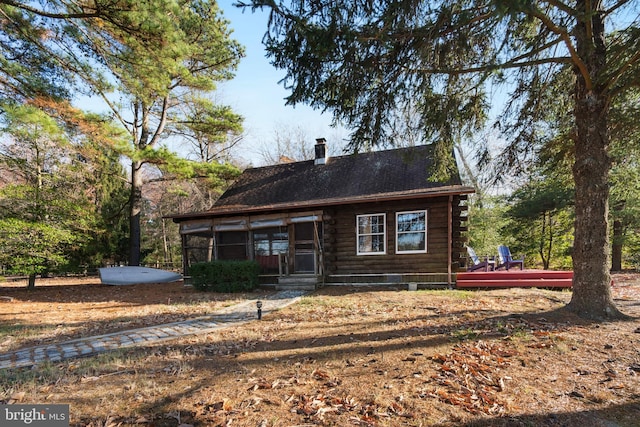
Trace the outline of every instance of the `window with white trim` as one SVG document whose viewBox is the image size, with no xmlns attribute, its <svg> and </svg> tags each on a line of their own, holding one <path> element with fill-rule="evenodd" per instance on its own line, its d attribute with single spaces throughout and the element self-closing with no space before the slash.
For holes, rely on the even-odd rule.
<svg viewBox="0 0 640 427">
<path fill-rule="evenodd" d="M 417 253 L 427 253 L 427 248 L 426 241 L 427 233 L 426 228 L 427 210 L 418 210 L 420 211 L 396 212 L 396 253 L 402 254 Z"/>
<path fill-rule="evenodd" d="M 357 215 L 357 255 L 374 255 L 386 253 L 385 243 L 386 239 L 386 214 L 379 214 Z"/>
</svg>

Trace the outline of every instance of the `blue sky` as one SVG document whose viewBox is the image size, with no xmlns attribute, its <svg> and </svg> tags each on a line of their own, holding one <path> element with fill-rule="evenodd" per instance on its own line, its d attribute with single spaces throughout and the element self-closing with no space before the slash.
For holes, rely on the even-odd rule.
<svg viewBox="0 0 640 427">
<path fill-rule="evenodd" d="M 278 127 L 292 129 L 298 127 L 302 128 L 307 138 L 312 142 L 319 137 L 325 137 L 331 145 L 331 137 L 346 137 L 346 133 L 335 130 L 330 126 L 331 114 L 323 114 L 305 105 L 285 106 L 285 97 L 289 94 L 279 82 L 285 75 L 284 70 L 278 70 L 270 64 L 261 41 L 267 28 L 268 13 L 264 12 L 253 12 L 249 9 L 243 10 L 233 6 L 234 0 L 219 0 L 218 4 L 224 16 L 230 23 L 229 27 L 233 30 L 232 37 L 244 46 L 246 56 L 241 62 L 233 80 L 219 85 L 217 96 L 219 101 L 232 107 L 236 112 L 244 117 L 245 138 L 242 143 L 240 155 L 257 166 L 261 163 L 259 153 L 264 146 L 275 139 L 275 132 Z M 337 145 L 340 141 L 332 141 Z"/>
</svg>

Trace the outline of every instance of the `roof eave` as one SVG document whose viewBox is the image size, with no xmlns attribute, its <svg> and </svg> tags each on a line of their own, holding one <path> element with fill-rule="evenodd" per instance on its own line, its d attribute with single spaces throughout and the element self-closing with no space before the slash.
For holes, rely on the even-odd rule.
<svg viewBox="0 0 640 427">
<path fill-rule="evenodd" d="M 437 197 L 442 196 L 471 194 L 476 192 L 473 187 L 454 185 L 429 189 L 375 194 L 362 196 L 322 199 L 311 200 L 298 202 L 277 203 L 277 204 L 254 206 L 234 206 L 214 208 L 208 211 L 166 216 L 176 222 L 181 222 L 186 220 L 216 217 L 220 217 L 232 215 L 247 214 L 259 212 L 270 212 L 282 210 L 300 209 L 304 209 L 351 204 L 356 204 L 374 202 L 383 202 L 401 200 Z"/>
</svg>

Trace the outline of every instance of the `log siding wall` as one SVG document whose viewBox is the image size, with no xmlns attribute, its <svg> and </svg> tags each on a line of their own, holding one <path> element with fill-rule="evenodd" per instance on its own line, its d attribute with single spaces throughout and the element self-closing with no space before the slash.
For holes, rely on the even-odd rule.
<svg viewBox="0 0 640 427">
<path fill-rule="evenodd" d="M 358 204 L 331 206 L 311 212 L 315 218 L 322 218 L 322 244 L 323 252 L 319 259 L 320 263 L 319 270 L 332 283 L 331 276 L 338 278 L 337 282 L 347 282 L 346 276 L 380 275 L 384 281 L 397 279 L 382 276 L 425 274 L 435 275 L 437 281 L 448 281 L 448 244 L 451 249 L 452 274 L 462 270 L 463 260 L 466 256 L 465 248 L 467 227 L 467 195 L 454 195 L 452 199 L 451 218 L 451 241 L 449 237 L 449 196 Z M 427 253 L 396 253 L 396 213 L 401 212 L 418 211 L 427 210 Z M 384 214 L 386 219 L 386 254 L 357 255 L 357 216 L 367 214 Z M 184 261 L 188 259 L 188 252 L 197 253 L 199 261 L 205 261 L 209 250 L 215 218 L 207 220 L 187 221 L 183 228 L 188 231 L 183 236 Z M 279 212 L 271 212 L 263 218 L 274 219 L 280 218 L 291 219 L 307 213 L 293 210 L 287 210 Z M 247 229 L 247 258 L 253 259 L 252 231 Z M 293 248 L 295 237 L 290 224 L 290 258 L 294 256 Z M 193 237 L 199 237 L 203 246 L 194 246 L 187 243 Z M 245 218 L 245 229 L 250 222 L 250 218 L 261 219 L 261 214 Z M 191 223 L 195 231 L 188 233 Z M 188 266 L 185 261 L 185 275 Z"/>
<path fill-rule="evenodd" d="M 460 204 L 464 196 L 454 196 L 453 201 L 453 241 L 449 242 L 448 229 L 448 197 L 436 197 L 427 199 L 347 205 L 325 209 L 324 228 L 325 271 L 326 275 L 365 274 L 421 273 L 446 273 L 448 268 L 448 245 L 451 244 L 452 250 L 453 271 L 457 271 L 462 248 L 464 247 L 463 236 L 463 213 L 466 207 Z M 396 212 L 427 210 L 427 252 L 415 254 L 396 254 Z M 356 219 L 359 214 L 386 214 L 386 254 L 368 255 L 357 255 L 357 242 Z"/>
</svg>

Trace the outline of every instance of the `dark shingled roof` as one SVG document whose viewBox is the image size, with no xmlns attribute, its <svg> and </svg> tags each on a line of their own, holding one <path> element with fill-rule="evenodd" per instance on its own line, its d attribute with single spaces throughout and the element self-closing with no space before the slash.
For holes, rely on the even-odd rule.
<svg viewBox="0 0 640 427">
<path fill-rule="evenodd" d="M 448 182 L 433 182 L 429 180 L 429 171 L 433 161 L 433 147 L 429 145 L 327 158 L 326 164 L 315 165 L 313 160 L 246 169 L 235 183 L 223 194 L 210 211 L 197 214 L 175 216 L 174 218 L 231 214 L 306 207 L 315 207 L 380 200 L 390 200 L 433 195 L 473 193 L 474 189 L 462 185 L 459 175 L 456 170 Z"/>
</svg>

